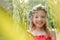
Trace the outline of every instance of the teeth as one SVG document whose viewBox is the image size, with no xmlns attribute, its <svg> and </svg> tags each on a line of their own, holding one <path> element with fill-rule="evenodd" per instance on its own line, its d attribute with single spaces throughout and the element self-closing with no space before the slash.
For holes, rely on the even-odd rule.
<svg viewBox="0 0 60 40">
<path fill-rule="evenodd" d="M 38 24 L 42 24 L 42 22 L 38 22 Z"/>
</svg>

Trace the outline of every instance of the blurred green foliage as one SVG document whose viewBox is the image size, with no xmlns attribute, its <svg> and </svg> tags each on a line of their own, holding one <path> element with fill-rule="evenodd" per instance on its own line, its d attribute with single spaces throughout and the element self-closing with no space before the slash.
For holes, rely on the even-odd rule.
<svg viewBox="0 0 60 40">
<path fill-rule="evenodd" d="M 25 0 L 21 0 L 21 1 L 20 0 L 0 0 L 0 27 L 1 29 L 0 29 L 1 31 L 0 31 L 0 35 L 1 37 L 4 37 L 4 40 L 17 40 L 18 39 L 18 40 L 28 40 L 28 39 L 26 39 L 26 38 L 29 38 L 26 35 L 29 35 L 26 32 L 29 29 L 29 23 L 28 22 L 30 21 L 28 17 L 29 12 L 32 9 L 32 7 L 39 4 L 41 4 L 43 5 L 46 6 L 46 9 L 47 9 L 47 18 L 48 18 L 48 23 L 49 25 L 48 25 L 51 30 L 52 27 L 51 27 L 51 24 L 50 23 L 51 23 L 51 21 L 53 21 L 54 27 L 55 28 L 55 31 L 60 31 L 60 1 L 58 0 L 57 1 L 52 0 L 51 2 L 50 0 L 28 0 L 28 2 L 25 2 Z M 54 2 L 56 2 L 54 3 Z M 26 37 L 26 38 L 25 38 Z M 2 39 L 3 39 L 3 38 Z M 23 38 L 24 38 L 24 39 Z"/>
</svg>

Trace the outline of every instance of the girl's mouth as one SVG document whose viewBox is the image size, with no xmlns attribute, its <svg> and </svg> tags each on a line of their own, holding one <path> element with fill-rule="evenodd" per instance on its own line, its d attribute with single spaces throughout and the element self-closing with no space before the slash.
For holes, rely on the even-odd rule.
<svg viewBox="0 0 60 40">
<path fill-rule="evenodd" d="M 35 22 L 40 25 L 44 23 L 42 22 Z"/>
</svg>

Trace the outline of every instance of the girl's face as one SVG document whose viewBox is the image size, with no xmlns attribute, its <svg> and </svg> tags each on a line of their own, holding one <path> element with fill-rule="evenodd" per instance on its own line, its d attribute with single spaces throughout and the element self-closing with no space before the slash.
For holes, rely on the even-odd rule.
<svg viewBox="0 0 60 40">
<path fill-rule="evenodd" d="M 35 26 L 39 28 L 43 27 L 43 26 L 46 22 L 46 15 L 44 11 L 42 10 L 35 12 L 35 14 L 33 14 L 32 21 Z"/>
</svg>

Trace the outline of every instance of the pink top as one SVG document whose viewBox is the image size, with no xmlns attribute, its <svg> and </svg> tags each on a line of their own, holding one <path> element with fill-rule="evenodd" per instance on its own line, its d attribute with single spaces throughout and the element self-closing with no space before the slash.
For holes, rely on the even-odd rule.
<svg viewBox="0 0 60 40">
<path fill-rule="evenodd" d="M 35 36 L 35 39 L 38 40 L 51 40 L 51 37 L 49 36 L 47 37 L 43 35 L 39 35 L 41 36 Z"/>
</svg>

